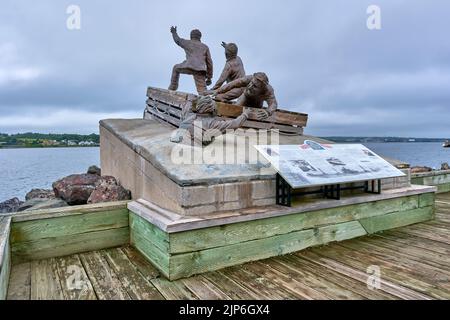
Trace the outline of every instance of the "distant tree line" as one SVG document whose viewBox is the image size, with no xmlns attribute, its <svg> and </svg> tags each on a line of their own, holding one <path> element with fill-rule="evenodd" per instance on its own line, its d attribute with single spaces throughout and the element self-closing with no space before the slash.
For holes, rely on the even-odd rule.
<svg viewBox="0 0 450 320">
<path fill-rule="evenodd" d="M 48 133 L 50 134 L 37 133 L 27 132 L 29 133 L 8 134 L 0 133 L 0 147 L 12 147 L 16 146 L 21 147 L 28 147 L 71 146 L 81 145 L 86 142 L 98 145 L 100 140 L 98 134 L 80 135 L 82 134 L 60 134 Z"/>
<path fill-rule="evenodd" d="M 338 143 L 354 143 L 375 142 L 442 142 L 448 139 L 444 138 L 419 138 L 397 137 L 348 137 L 334 136 L 332 137 L 321 137 L 324 139 L 332 141 Z"/>
</svg>

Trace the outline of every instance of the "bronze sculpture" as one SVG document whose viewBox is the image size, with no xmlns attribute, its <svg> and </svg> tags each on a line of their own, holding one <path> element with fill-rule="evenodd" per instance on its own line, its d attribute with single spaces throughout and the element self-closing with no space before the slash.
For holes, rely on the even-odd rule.
<svg viewBox="0 0 450 320">
<path fill-rule="evenodd" d="M 188 131 L 192 141 L 197 142 L 195 132 L 195 127 L 202 130 L 201 145 L 207 145 L 214 141 L 214 138 L 224 133 L 229 129 L 237 129 L 241 127 L 244 122 L 248 119 L 250 111 L 244 107 L 242 114 L 237 118 L 230 120 L 222 120 L 216 117 L 215 118 L 216 108 L 216 102 L 209 96 L 199 96 L 192 106 L 191 114 L 180 124 L 180 129 L 171 137 L 171 141 L 177 143 L 182 142 L 185 132 Z"/>
<path fill-rule="evenodd" d="M 238 48 L 236 44 L 232 43 L 228 43 L 222 42 L 221 46 L 222 45 L 225 49 L 226 63 L 220 77 L 219 78 L 216 83 L 211 90 L 218 90 L 225 82 L 229 83 L 235 80 L 246 76 L 243 64 L 241 59 L 238 55 Z M 227 92 L 221 94 L 217 94 L 215 98 L 216 100 L 225 102 L 229 102 L 241 96 L 245 89 L 246 88 L 234 88 Z"/>
<path fill-rule="evenodd" d="M 186 51 L 186 60 L 180 64 L 174 65 L 169 90 L 177 90 L 178 88 L 180 74 L 188 74 L 193 76 L 198 93 L 200 94 L 206 92 L 206 86 L 211 84 L 211 80 L 213 76 L 213 64 L 210 52 L 208 46 L 201 42 L 201 32 L 196 29 L 191 31 L 191 40 L 183 39 L 178 36 L 176 27 L 171 27 L 171 32 L 175 43 Z"/>
<path fill-rule="evenodd" d="M 269 83 L 269 80 L 266 74 L 258 71 L 257 73 L 235 80 L 223 86 L 216 90 L 209 91 L 214 97 L 229 92 L 234 89 L 239 88 L 243 88 L 244 90 L 242 94 L 237 100 L 236 105 L 257 108 L 262 108 L 265 100 L 268 106 L 267 109 L 261 109 L 258 113 L 259 119 L 264 119 L 271 115 L 278 107 L 277 101 L 272 87 Z"/>
</svg>

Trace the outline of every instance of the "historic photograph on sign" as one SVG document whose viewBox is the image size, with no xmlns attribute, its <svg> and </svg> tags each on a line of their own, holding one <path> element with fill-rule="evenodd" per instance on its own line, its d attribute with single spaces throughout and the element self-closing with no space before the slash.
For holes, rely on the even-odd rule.
<svg viewBox="0 0 450 320">
<path fill-rule="evenodd" d="M 285 180 L 294 188 L 354 182 L 404 176 L 405 174 L 374 153 L 363 145 L 359 144 L 319 144 L 313 141 L 305 141 L 304 145 L 284 145 L 270 146 L 260 145 L 255 147 L 274 167 Z"/>
</svg>

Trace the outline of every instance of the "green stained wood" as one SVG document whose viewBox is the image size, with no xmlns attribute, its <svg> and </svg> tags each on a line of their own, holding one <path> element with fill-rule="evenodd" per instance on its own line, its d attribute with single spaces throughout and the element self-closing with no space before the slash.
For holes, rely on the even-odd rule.
<svg viewBox="0 0 450 320">
<path fill-rule="evenodd" d="M 10 242 L 9 238 L 10 232 L 10 224 L 11 218 L 7 217 L 0 217 L 0 300 L 5 300 L 7 296 L 8 287 L 11 268 L 11 263 Z"/>
<path fill-rule="evenodd" d="M 9 240 L 7 239 L 5 244 L 2 261 L 0 261 L 0 300 L 6 300 L 8 289 L 9 280 L 11 268 L 11 256 L 10 251 Z"/>
<path fill-rule="evenodd" d="M 404 226 L 412 224 L 429 220 L 433 218 L 434 210 L 434 206 L 429 206 L 408 211 L 392 213 L 381 216 L 373 217 L 359 220 L 359 221 L 366 231 L 370 234 L 385 230 Z"/>
<path fill-rule="evenodd" d="M 129 228 L 127 227 L 91 232 L 54 237 L 14 243 L 11 248 L 13 257 L 13 262 L 18 263 L 31 260 L 44 259 L 55 257 L 59 257 L 77 253 L 97 250 L 125 245 L 129 243 Z"/>
<path fill-rule="evenodd" d="M 423 183 L 426 185 L 438 185 L 450 183 L 450 174 L 437 174 L 439 175 L 435 175 L 428 177 L 424 177 L 423 179 Z"/>
<path fill-rule="evenodd" d="M 97 212 L 68 216 L 54 217 L 56 218 L 40 219 L 13 223 L 11 233 L 12 244 L 20 242 L 30 241 L 48 238 L 54 238 L 90 232 L 127 227 L 128 225 L 128 209 L 117 209 L 111 211 Z"/>
<path fill-rule="evenodd" d="M 214 248 L 191 253 L 172 255 L 170 258 L 170 263 L 169 278 L 172 280 L 208 271 L 220 269 L 225 267 L 285 254 L 304 249 L 313 246 L 327 243 L 333 241 L 341 241 L 352 238 L 365 235 L 366 232 L 359 222 L 355 221 L 354 221 L 294 232 L 256 240 L 238 243 L 222 247 Z"/>
<path fill-rule="evenodd" d="M 196 230 L 170 234 L 170 253 L 179 253 L 192 252 L 209 248 L 224 246 L 252 240 L 261 239 L 269 237 L 307 229 L 324 225 L 341 223 L 385 214 L 393 212 L 410 210 L 418 208 L 419 195 L 405 197 L 374 202 L 365 203 L 304 213 L 258 220 Z"/>
<path fill-rule="evenodd" d="M 425 193 L 427 194 L 423 194 L 419 195 L 419 206 L 420 208 L 434 205 L 435 199 L 435 193 Z"/>
<path fill-rule="evenodd" d="M 437 185 L 438 191 L 438 193 L 445 193 L 450 192 L 450 183 L 447 184 Z"/>
<path fill-rule="evenodd" d="M 414 185 L 424 185 L 424 182 L 423 177 L 412 177 L 411 180 L 411 184 Z"/>
<path fill-rule="evenodd" d="M 169 278 L 169 261 L 170 257 L 168 251 L 162 251 L 149 240 L 133 230 L 131 233 L 131 245 L 134 247 L 146 258 L 165 276 Z"/>
<path fill-rule="evenodd" d="M 130 225 L 130 229 L 131 235 L 137 234 L 141 237 L 146 239 L 153 243 L 153 245 L 157 246 L 161 251 L 165 252 L 169 252 L 169 238 L 168 234 L 139 216 L 131 212 L 130 211 L 129 217 Z"/>
</svg>

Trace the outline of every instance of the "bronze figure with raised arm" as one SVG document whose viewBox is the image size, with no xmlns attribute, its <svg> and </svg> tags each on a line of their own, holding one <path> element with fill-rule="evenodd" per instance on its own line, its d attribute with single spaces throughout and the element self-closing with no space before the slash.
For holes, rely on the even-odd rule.
<svg viewBox="0 0 450 320">
<path fill-rule="evenodd" d="M 243 77 L 245 77 L 245 70 L 241 59 L 238 55 L 238 48 L 236 44 L 232 43 L 228 43 L 222 42 L 222 46 L 226 49 L 225 50 L 226 63 L 220 77 L 214 86 L 213 86 L 212 90 L 216 90 L 220 88 L 225 82 L 228 83 Z M 241 96 L 245 88 L 235 88 L 231 90 L 222 94 L 219 94 L 215 97 L 217 101 L 229 102 Z"/>
<path fill-rule="evenodd" d="M 186 54 L 186 60 L 183 62 L 174 66 L 173 69 L 169 90 L 177 90 L 178 88 L 180 74 L 188 74 L 193 76 L 198 93 L 201 94 L 205 92 L 207 85 L 211 85 L 211 80 L 213 76 L 213 64 L 209 48 L 201 42 L 201 32 L 197 29 L 192 30 L 190 36 L 191 40 L 183 39 L 178 36 L 176 27 L 171 27 L 171 32 L 175 43 L 182 48 L 183 48 Z"/>
</svg>

